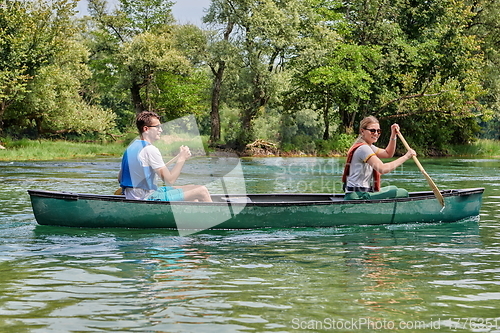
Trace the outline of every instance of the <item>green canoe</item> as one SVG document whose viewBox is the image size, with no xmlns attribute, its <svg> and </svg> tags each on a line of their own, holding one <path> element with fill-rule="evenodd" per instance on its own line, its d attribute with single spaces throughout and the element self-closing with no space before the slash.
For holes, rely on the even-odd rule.
<svg viewBox="0 0 500 333">
<path fill-rule="evenodd" d="M 343 200 L 343 194 L 250 194 L 245 196 L 229 195 L 212 195 L 213 202 L 170 202 L 129 200 L 117 195 L 102 195 L 34 190 L 28 190 L 36 220 L 42 225 L 101 228 L 168 228 L 177 229 L 181 235 L 207 229 L 293 228 L 298 227 L 328 227 L 346 225 L 393 224 L 428 222 L 451 222 L 479 215 L 484 188 L 448 190 L 441 192 L 445 200 L 444 209 L 440 204 L 432 192 L 411 192 L 408 198 L 373 200 Z"/>
</svg>

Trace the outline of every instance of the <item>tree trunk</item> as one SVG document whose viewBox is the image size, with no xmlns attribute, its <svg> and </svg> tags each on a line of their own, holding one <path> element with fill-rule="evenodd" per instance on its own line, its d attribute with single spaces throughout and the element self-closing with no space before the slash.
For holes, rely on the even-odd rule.
<svg viewBox="0 0 500 333">
<path fill-rule="evenodd" d="M 3 117 L 7 106 L 5 102 L 6 101 L 1 101 L 0 104 L 0 134 L 3 130 Z"/>
<path fill-rule="evenodd" d="M 349 112 L 346 110 L 342 110 L 342 108 L 339 108 L 339 112 L 341 119 L 341 123 L 344 128 L 345 133 L 348 134 L 353 134 L 354 132 L 354 124 L 356 117 L 357 112 Z"/>
<path fill-rule="evenodd" d="M 139 113 L 146 110 L 143 103 L 140 93 L 140 88 L 141 90 L 142 85 L 134 82 L 130 88 L 131 93 L 131 97 L 135 112 Z"/>
<path fill-rule="evenodd" d="M 245 110 L 244 109 L 244 114 L 242 118 L 242 132 L 246 134 L 247 140 L 250 140 L 252 131 L 252 121 L 254 117 L 253 115 L 257 113 L 254 109 L 253 107 L 250 107 Z M 245 144 L 249 142 L 244 142 Z"/>
<path fill-rule="evenodd" d="M 35 120 L 35 122 L 37 130 L 37 137 L 40 138 L 43 134 L 44 132 L 42 124 L 43 124 L 43 119 L 41 117 L 37 117 L 33 120 Z"/>
<path fill-rule="evenodd" d="M 323 140 L 329 140 L 330 137 L 329 132 L 329 114 L 330 104 L 330 100 L 327 95 L 325 98 L 325 103 L 323 111 L 323 118 L 325 125 L 324 133 L 323 136 Z"/>
<path fill-rule="evenodd" d="M 252 122 L 253 118 L 253 114 L 256 112 L 252 106 L 242 111 L 244 112 L 241 119 L 242 123 L 241 130 L 236 143 L 238 150 L 243 150 L 245 146 L 249 143 L 254 139 L 253 134 Z"/>
<path fill-rule="evenodd" d="M 221 93 L 222 85 L 226 64 L 222 59 L 218 63 L 218 69 L 211 68 L 214 75 L 213 90 L 212 89 L 211 109 L 210 116 L 211 126 L 211 130 L 210 143 L 214 144 L 220 141 L 221 137 L 220 112 L 219 114 L 220 106 L 220 97 Z M 223 40 L 227 42 L 232 31 L 234 26 L 234 22 L 229 21 L 224 32 Z"/>
<path fill-rule="evenodd" d="M 245 109 L 242 118 L 242 130 L 238 144 L 242 148 L 247 144 L 254 139 L 253 134 L 253 129 L 252 122 L 255 118 L 260 110 L 262 110 L 267 104 L 269 100 L 269 96 L 267 96 L 266 92 L 261 89 L 256 88 L 254 92 L 254 100 L 249 107 Z M 257 78 L 255 82 L 254 87 L 260 86 L 257 84 L 259 79 Z"/>
<path fill-rule="evenodd" d="M 221 135 L 220 115 L 219 111 L 220 105 L 220 99 L 221 89 L 225 67 L 225 62 L 220 60 L 218 70 L 214 72 L 215 76 L 214 79 L 212 95 L 211 106 L 210 118 L 211 122 L 211 130 L 210 143 L 214 144 L 220 141 Z"/>
</svg>

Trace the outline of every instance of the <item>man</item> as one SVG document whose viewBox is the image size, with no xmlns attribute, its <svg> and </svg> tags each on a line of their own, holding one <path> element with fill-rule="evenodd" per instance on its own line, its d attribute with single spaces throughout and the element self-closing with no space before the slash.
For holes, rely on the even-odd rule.
<svg viewBox="0 0 500 333">
<path fill-rule="evenodd" d="M 157 187 L 155 183 L 158 175 L 165 183 L 172 185 L 178 178 L 185 162 L 191 155 L 189 148 L 186 146 L 181 146 L 180 151 L 178 155 L 176 164 L 172 170 L 169 170 L 165 164 L 158 148 L 152 144 L 159 139 L 162 129 L 159 116 L 153 112 L 145 111 L 140 113 L 136 117 L 136 125 L 140 135 L 140 139 L 134 141 L 127 149 L 122 158 L 121 169 L 118 177 L 120 184 L 127 199 L 149 200 L 172 201 L 199 201 L 212 202 L 210 195 L 205 186 L 195 185 Z"/>
</svg>

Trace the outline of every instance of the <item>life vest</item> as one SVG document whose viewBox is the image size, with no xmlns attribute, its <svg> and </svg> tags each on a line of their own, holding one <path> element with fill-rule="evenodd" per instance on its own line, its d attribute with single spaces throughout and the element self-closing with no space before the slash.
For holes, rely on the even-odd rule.
<svg viewBox="0 0 500 333">
<path fill-rule="evenodd" d="M 347 177 L 349 176 L 350 170 L 350 165 L 352 161 L 354 153 L 356 149 L 363 145 L 367 144 L 366 143 L 360 142 L 355 144 L 349 149 L 349 150 L 347 154 L 347 158 L 342 177 L 342 181 L 344 185 L 345 187 L 347 183 Z M 376 192 L 380 191 L 381 183 L 381 173 L 373 169 L 373 191 Z"/>
<path fill-rule="evenodd" d="M 143 167 L 139 159 L 139 152 L 151 143 L 143 140 L 135 140 L 126 150 L 122 158 L 121 167 L 122 171 L 120 181 L 120 188 L 141 188 L 147 190 L 156 190 L 157 188 L 155 181 L 155 172 L 150 166 Z"/>
</svg>

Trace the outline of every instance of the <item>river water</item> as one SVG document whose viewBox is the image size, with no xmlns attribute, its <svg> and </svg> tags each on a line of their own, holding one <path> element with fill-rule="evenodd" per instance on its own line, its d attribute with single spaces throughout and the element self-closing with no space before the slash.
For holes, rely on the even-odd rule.
<svg viewBox="0 0 500 333">
<path fill-rule="evenodd" d="M 420 224 L 298 229 L 276 229 L 233 231 L 207 231 L 183 237 L 169 230 L 86 229 L 39 226 L 34 219 L 26 189 L 39 189 L 108 194 L 115 191 L 119 159 L 99 159 L 55 162 L 0 162 L 0 332 L 321 332 L 325 331 L 352 332 L 500 332 L 500 159 L 422 159 L 422 163 L 440 189 L 486 187 L 480 217 L 446 224 Z M 242 160 L 248 192 L 339 192 L 343 159 L 327 158 L 254 158 Z M 428 190 L 428 185 L 412 161 L 398 170 L 383 177 L 384 185 L 392 184 L 412 190 Z M 196 181 L 199 168 L 194 159 L 185 169 L 181 182 Z"/>
</svg>

